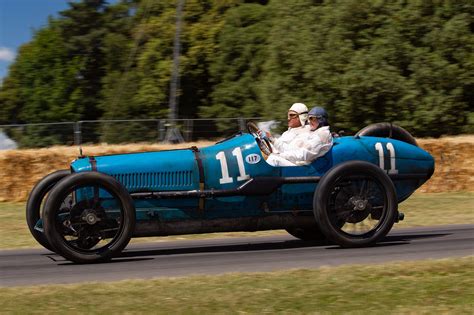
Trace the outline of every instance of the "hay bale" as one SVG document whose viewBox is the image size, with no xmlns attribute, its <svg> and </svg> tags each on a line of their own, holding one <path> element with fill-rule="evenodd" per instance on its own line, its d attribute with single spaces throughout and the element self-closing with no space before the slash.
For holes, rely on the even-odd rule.
<svg viewBox="0 0 474 315">
<path fill-rule="evenodd" d="M 436 139 L 418 139 L 418 144 L 425 150 L 434 156 L 435 160 L 435 172 L 430 180 L 417 191 L 422 192 L 442 192 L 465 191 L 474 191 L 474 135 L 466 136 L 448 137 Z"/>
<path fill-rule="evenodd" d="M 14 150 L 0 151 L 0 202 L 8 201 L 17 202 L 26 201 L 31 190 L 38 181 L 48 174 L 57 170 L 64 169 L 68 169 L 71 162 L 79 156 L 79 151 L 77 147 L 57 147 L 38 149 Z M 115 145 L 99 145 L 83 147 L 83 154 L 93 156 L 108 154 L 116 154 L 136 152 L 142 152 L 186 148 L 193 146 L 198 146 L 202 147 L 212 144 L 211 142 L 199 142 L 197 143 L 188 143 L 176 145 L 160 144 L 153 145 L 149 144 Z"/>
</svg>

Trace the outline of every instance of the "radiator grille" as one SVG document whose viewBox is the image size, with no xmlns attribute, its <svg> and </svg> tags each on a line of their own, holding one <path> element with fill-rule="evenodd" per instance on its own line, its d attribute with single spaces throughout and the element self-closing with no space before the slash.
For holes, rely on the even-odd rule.
<svg viewBox="0 0 474 315">
<path fill-rule="evenodd" d="M 174 172 L 154 172 L 122 174 L 113 174 L 112 176 L 125 186 L 129 190 L 133 191 L 142 190 L 148 190 L 152 191 L 159 190 L 180 190 L 192 188 L 193 181 L 192 180 L 192 171 L 176 171 Z"/>
</svg>

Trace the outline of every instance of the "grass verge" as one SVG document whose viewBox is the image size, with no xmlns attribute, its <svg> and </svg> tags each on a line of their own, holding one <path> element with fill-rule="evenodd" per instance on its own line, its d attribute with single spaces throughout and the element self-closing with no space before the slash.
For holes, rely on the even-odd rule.
<svg viewBox="0 0 474 315">
<path fill-rule="evenodd" d="M 434 193 L 416 194 L 403 203 L 399 207 L 401 211 L 405 213 L 406 219 L 400 223 L 395 225 L 395 228 L 418 226 L 425 226 L 447 224 L 459 224 L 474 223 L 474 192 L 462 192 L 460 193 Z M 0 203 L 0 249 L 23 248 L 40 247 L 30 234 L 26 225 L 24 203 Z M 194 235 L 187 235 L 167 237 L 137 238 L 132 240 L 133 242 L 154 241 L 161 241 L 181 239 L 216 238 L 220 237 L 249 236 L 260 236 L 280 234 L 287 234 L 282 230 L 277 230 L 273 231 L 266 231 L 247 233 L 221 233 Z"/>
<path fill-rule="evenodd" d="M 473 257 L 385 264 L 381 265 L 364 266 L 358 265 L 310 270 L 296 270 L 266 273 L 250 273 L 149 280 L 131 280 L 109 283 L 99 283 L 0 288 L 0 303 L 2 307 L 2 313 L 77 313 L 100 314 L 132 313 L 181 314 L 267 314 L 282 313 L 287 314 L 342 313 L 413 314 L 472 314 L 474 297 L 474 272 Z"/>
<path fill-rule="evenodd" d="M 406 216 L 404 221 L 394 226 L 399 227 L 405 227 L 439 225 L 456 224 L 474 224 L 474 192 L 458 192 L 456 193 L 419 193 L 414 195 L 399 205 L 399 211 L 404 212 Z"/>
</svg>

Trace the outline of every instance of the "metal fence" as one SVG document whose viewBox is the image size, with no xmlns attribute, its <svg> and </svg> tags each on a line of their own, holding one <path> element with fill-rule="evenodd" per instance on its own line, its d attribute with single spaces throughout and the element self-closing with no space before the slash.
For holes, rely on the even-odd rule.
<svg viewBox="0 0 474 315">
<path fill-rule="evenodd" d="M 245 131 L 247 121 L 261 121 L 262 117 L 253 117 L 249 118 L 225 118 L 203 119 L 146 119 L 124 120 L 94 120 L 71 122 L 47 123 L 23 124 L 0 125 L 0 132 L 12 140 L 21 148 L 45 147 L 55 145 L 73 145 L 107 143 L 112 144 L 145 142 L 149 143 L 164 142 L 184 142 L 203 140 L 217 140 L 231 135 L 239 131 Z M 2 143 L 0 141 L 0 150 Z"/>
</svg>

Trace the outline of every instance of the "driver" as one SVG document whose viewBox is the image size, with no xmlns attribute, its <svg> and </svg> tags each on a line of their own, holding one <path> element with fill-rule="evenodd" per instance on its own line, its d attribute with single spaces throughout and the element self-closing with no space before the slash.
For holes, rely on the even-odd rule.
<svg viewBox="0 0 474 315">
<path fill-rule="evenodd" d="M 274 139 L 270 137 L 273 153 L 268 156 L 267 161 L 270 165 L 277 166 L 293 166 L 294 164 L 286 159 L 282 154 L 287 151 L 290 151 L 296 149 L 304 143 L 300 140 L 297 139 L 306 134 L 310 131 L 309 125 L 307 125 L 308 115 L 308 109 L 306 105 L 302 103 L 295 103 L 289 108 L 287 117 L 288 121 L 288 130 L 283 133 L 280 138 Z"/>
<path fill-rule="evenodd" d="M 288 122 L 289 130 L 284 133 L 280 138 L 274 141 L 275 151 L 267 157 L 267 163 L 273 166 L 294 166 L 307 164 L 328 152 L 332 146 L 333 140 L 329 129 L 328 114 L 322 107 L 314 107 L 306 116 L 310 125 L 303 124 L 300 119 L 299 127 L 292 127 L 290 116 L 291 107 L 288 116 Z M 282 137 L 294 129 L 298 129 L 293 132 L 293 136 L 289 141 L 284 141 L 291 136 Z M 297 104 L 301 104 L 296 102 L 292 107 Z"/>
</svg>

